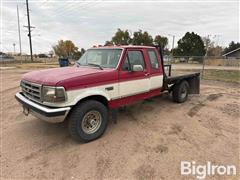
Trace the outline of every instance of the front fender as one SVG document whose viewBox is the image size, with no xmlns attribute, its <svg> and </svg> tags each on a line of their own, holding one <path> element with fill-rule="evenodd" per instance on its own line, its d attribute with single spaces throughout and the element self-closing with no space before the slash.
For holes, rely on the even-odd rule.
<svg viewBox="0 0 240 180">
<path fill-rule="evenodd" d="M 104 90 L 97 89 L 89 90 L 88 88 L 88 90 L 84 92 L 85 91 L 81 92 L 72 92 L 70 96 L 74 97 L 72 99 L 72 101 L 73 105 L 77 104 L 79 101 L 83 99 L 88 97 L 97 95 L 105 97 L 109 102 L 111 98 L 110 97 Z"/>
</svg>

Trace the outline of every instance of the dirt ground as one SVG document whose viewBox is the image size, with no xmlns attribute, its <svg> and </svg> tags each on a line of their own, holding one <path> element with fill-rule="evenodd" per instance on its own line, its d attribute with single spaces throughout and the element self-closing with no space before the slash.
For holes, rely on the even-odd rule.
<svg viewBox="0 0 240 180">
<path fill-rule="evenodd" d="M 28 70 L 8 69 L 10 70 L 1 70 L 3 84 L 1 91 L 1 179 L 160 179 L 168 180 L 193 179 L 195 176 L 180 176 L 180 161 L 195 161 L 199 164 L 206 164 L 207 161 L 217 164 L 230 165 L 235 165 L 239 174 L 239 151 L 240 153 L 239 142 L 240 123 L 239 114 L 239 95 L 240 91 L 239 86 L 235 85 L 212 81 L 201 81 L 201 95 L 191 95 L 188 101 L 183 104 L 177 104 L 172 102 L 170 97 L 166 94 L 130 106 L 120 112 L 117 125 L 110 120 L 108 128 L 103 137 L 95 141 L 85 144 L 75 142 L 69 136 L 66 123 L 56 124 L 50 124 L 39 120 L 32 116 L 23 116 L 21 107 L 14 98 L 14 94 L 19 90 L 19 82 L 21 75 Z M 223 176 L 215 175 L 206 179 L 239 179 L 239 176 Z"/>
</svg>

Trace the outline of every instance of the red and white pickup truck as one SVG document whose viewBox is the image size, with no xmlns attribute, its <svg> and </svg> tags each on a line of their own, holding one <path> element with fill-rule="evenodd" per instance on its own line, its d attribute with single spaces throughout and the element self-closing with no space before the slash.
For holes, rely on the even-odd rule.
<svg viewBox="0 0 240 180">
<path fill-rule="evenodd" d="M 166 74 L 161 53 L 158 47 L 144 46 L 110 46 L 108 47 L 99 47 L 90 49 L 71 67 L 57 68 L 35 71 L 23 75 L 21 83 L 22 92 L 17 93 L 15 97 L 23 105 L 23 111 L 25 115 L 32 114 L 40 119 L 50 122 L 60 122 L 68 120 L 70 134 L 74 139 L 86 142 L 93 140 L 101 136 L 106 129 L 110 110 L 115 110 L 123 106 L 158 95 L 164 91 L 172 92 L 173 101 L 180 103 L 185 102 L 189 94 L 198 94 L 200 84 L 199 73 L 190 74 L 178 76 L 171 76 L 171 66 L 169 66 L 169 75 Z"/>
</svg>

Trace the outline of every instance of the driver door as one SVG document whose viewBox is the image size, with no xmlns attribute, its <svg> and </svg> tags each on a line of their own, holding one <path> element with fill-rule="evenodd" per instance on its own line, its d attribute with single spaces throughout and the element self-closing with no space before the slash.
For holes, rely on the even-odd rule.
<svg viewBox="0 0 240 180">
<path fill-rule="evenodd" d="M 140 94 L 144 93 L 149 92 L 150 88 L 150 84 L 149 73 L 146 64 L 143 51 L 139 49 L 130 49 L 132 50 L 127 50 L 121 68 L 119 72 L 119 93 L 120 97 L 126 97 Z M 132 71 L 133 64 L 134 65 L 142 65 L 143 69 L 143 71 L 138 71 L 136 72 Z"/>
</svg>

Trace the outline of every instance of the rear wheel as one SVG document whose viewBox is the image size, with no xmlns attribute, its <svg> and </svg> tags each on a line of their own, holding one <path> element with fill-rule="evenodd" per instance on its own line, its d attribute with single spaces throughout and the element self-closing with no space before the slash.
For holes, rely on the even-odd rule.
<svg viewBox="0 0 240 180">
<path fill-rule="evenodd" d="M 172 95 L 173 97 L 173 101 L 180 103 L 182 103 L 186 101 L 188 97 L 189 90 L 189 86 L 188 82 L 184 80 L 185 81 L 182 81 L 179 83 L 175 85 L 174 84 L 173 91 Z"/>
<path fill-rule="evenodd" d="M 98 138 L 105 132 L 108 122 L 108 111 L 106 106 L 99 102 L 94 100 L 89 100 L 84 102 L 83 102 L 76 106 L 71 113 L 69 117 L 69 132 L 70 134 L 73 138 L 74 139 L 78 141 L 88 142 L 94 140 Z"/>
</svg>

